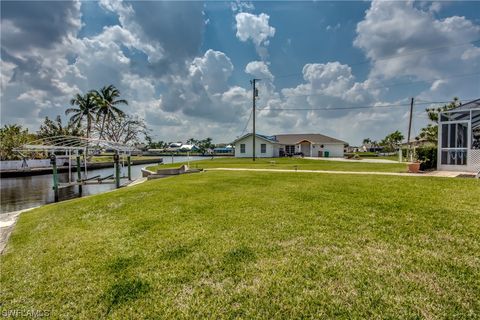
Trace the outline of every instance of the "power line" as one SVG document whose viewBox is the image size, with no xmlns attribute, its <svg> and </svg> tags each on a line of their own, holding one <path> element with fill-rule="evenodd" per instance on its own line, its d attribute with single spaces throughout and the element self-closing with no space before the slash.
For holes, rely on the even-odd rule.
<svg viewBox="0 0 480 320">
<path fill-rule="evenodd" d="M 445 46 L 434 47 L 430 48 L 421 49 L 408 52 L 399 54 L 394 54 L 375 59 L 375 61 L 380 61 L 398 58 L 407 56 L 416 55 L 422 53 L 426 51 L 433 51 L 448 48 L 464 46 L 469 44 L 473 44 L 480 41 L 478 38 L 477 40 Z M 288 74 L 279 76 L 275 76 L 275 79 L 279 79 L 297 76 L 303 76 L 303 73 L 297 73 Z M 349 63 L 348 66 L 354 66 L 371 63 L 371 58 L 366 60 L 361 61 L 354 63 Z"/>
<path fill-rule="evenodd" d="M 400 82 L 379 86 L 375 86 L 366 88 L 366 89 L 371 90 L 375 89 L 388 88 L 405 85 L 409 85 L 417 83 L 430 82 L 439 81 L 452 78 L 458 78 L 472 76 L 478 76 L 480 75 L 480 71 L 479 71 L 472 73 L 460 74 L 439 78 L 427 80 L 418 80 L 406 82 Z M 302 93 L 298 94 L 294 94 L 291 96 L 313 96 L 324 95 L 324 93 Z"/>
<path fill-rule="evenodd" d="M 395 107 L 410 106 L 410 103 L 405 103 L 401 104 L 396 104 L 374 105 L 359 106 L 345 107 L 321 108 L 269 108 L 269 107 L 257 110 L 259 111 L 269 110 L 276 111 L 313 111 L 320 110 L 324 111 L 339 110 L 352 110 L 359 109 L 382 108 L 388 108 Z M 448 103 L 452 101 L 426 101 L 424 102 L 419 102 L 415 103 L 415 106 L 422 105 Z M 466 99 L 462 101 L 470 101 L 475 99 Z"/>
<path fill-rule="evenodd" d="M 238 136 L 241 137 L 242 137 L 246 131 L 248 127 L 248 125 L 251 119 L 253 112 L 253 108 L 250 112 L 249 118 L 248 119 L 243 130 L 242 129 L 242 133 Z"/>
</svg>

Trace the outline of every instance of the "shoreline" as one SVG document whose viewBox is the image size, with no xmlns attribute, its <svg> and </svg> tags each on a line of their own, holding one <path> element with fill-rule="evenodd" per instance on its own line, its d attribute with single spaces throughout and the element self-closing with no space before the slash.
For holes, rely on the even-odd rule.
<svg viewBox="0 0 480 320">
<path fill-rule="evenodd" d="M 14 211 L 2 213 L 0 215 L 0 255 L 2 255 L 7 245 L 10 236 L 21 214 L 30 211 L 47 206 L 56 204 L 61 202 L 53 203 L 48 203 L 30 208 Z M 124 187 L 130 187 L 138 185 L 143 183 L 148 180 L 144 177 L 139 177 L 128 184 L 121 187 L 121 188 L 109 190 L 99 193 L 83 196 L 81 198 L 87 198 L 89 197 L 116 191 L 121 189 Z M 79 199 L 79 198 L 75 198 L 62 201 L 62 203 Z"/>
<path fill-rule="evenodd" d="M 22 177 L 27 176 L 43 175 L 52 174 L 52 167 L 44 167 L 42 168 L 35 168 L 20 170 L 17 169 L 0 171 L 0 178 Z M 114 168 L 114 164 L 113 160 L 108 162 L 99 162 L 87 163 L 87 170 L 93 170 L 107 168 Z M 163 163 L 163 158 L 158 158 L 136 160 L 131 160 L 131 166 L 136 165 L 156 163 Z M 57 170 L 60 173 L 68 172 L 70 167 L 66 166 L 59 166 Z M 71 171 L 76 173 L 76 167 L 72 164 Z M 83 164 L 80 168 L 84 169 Z"/>
</svg>

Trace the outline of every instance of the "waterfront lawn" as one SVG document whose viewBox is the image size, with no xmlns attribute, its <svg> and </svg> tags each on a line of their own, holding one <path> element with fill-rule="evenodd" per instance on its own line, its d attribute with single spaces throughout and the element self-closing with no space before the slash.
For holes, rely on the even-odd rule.
<svg viewBox="0 0 480 320">
<path fill-rule="evenodd" d="M 296 158 L 258 158 L 255 162 L 248 158 L 232 158 L 208 158 L 204 160 L 191 161 L 190 166 L 194 168 L 250 168 L 263 169 L 318 170 L 347 171 L 376 172 L 407 172 L 407 165 L 404 163 L 373 163 L 353 161 L 341 161 L 319 160 Z M 178 167 L 187 162 L 182 163 L 164 164 L 146 167 L 152 171 L 164 168 Z"/>
<path fill-rule="evenodd" d="M 263 319 L 286 318 L 341 318 L 345 319 L 404 318 L 475 318 L 480 312 L 480 237 L 479 182 L 473 179 L 333 175 L 328 174 L 246 172 L 206 172 L 151 181 L 117 191 L 42 207 L 21 216 L 1 260 L 1 310 L 47 310 L 53 318 L 97 319 L 107 317 L 117 319 L 152 318 L 166 319 L 183 318 L 228 318 Z"/>
</svg>

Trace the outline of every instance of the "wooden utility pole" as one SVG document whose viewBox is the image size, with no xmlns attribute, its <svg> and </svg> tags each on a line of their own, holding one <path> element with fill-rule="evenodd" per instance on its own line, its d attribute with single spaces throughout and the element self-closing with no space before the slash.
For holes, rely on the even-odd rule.
<svg viewBox="0 0 480 320">
<path fill-rule="evenodd" d="M 253 126 L 253 145 L 252 160 L 255 161 L 256 156 L 255 152 L 256 148 L 256 124 L 255 120 L 256 120 L 255 112 L 256 106 L 255 107 L 256 102 L 256 98 L 258 95 L 258 93 L 256 89 L 256 81 L 259 81 L 259 79 L 255 79 L 251 80 L 253 90 L 252 91 L 252 104 L 253 110 L 252 108 Z"/>
<path fill-rule="evenodd" d="M 408 158 L 409 156 L 411 161 L 412 161 L 411 144 L 410 139 L 411 135 L 412 117 L 413 111 L 414 99 L 412 96 L 410 106 L 409 125 L 408 128 L 408 133 L 407 142 L 409 147 Z"/>
</svg>

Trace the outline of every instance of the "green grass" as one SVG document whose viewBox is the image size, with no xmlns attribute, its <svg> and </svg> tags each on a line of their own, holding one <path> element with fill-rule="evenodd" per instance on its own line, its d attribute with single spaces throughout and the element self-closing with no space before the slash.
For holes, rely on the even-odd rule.
<svg viewBox="0 0 480 320">
<path fill-rule="evenodd" d="M 382 172 L 407 172 L 407 165 L 404 163 L 371 163 L 336 161 L 316 160 L 297 158 L 259 158 L 254 162 L 249 158 L 212 158 L 205 160 L 191 161 L 190 166 L 195 168 L 246 168 L 269 169 L 281 169 L 316 170 L 350 171 L 373 172 L 371 171 Z M 182 163 L 176 163 L 172 164 L 165 164 L 147 167 L 150 171 L 155 171 L 162 168 L 179 167 Z"/>
<path fill-rule="evenodd" d="M 357 176 L 326 174 L 249 172 L 207 172 L 150 181 L 137 186 L 99 195 L 46 206 L 24 214 L 20 218 L 1 261 L 1 311 L 16 309 L 49 310 L 52 318 L 96 319 L 105 317 L 114 319 L 153 318 L 164 319 L 219 318 L 270 319 L 279 318 L 404 319 L 475 319 L 480 313 L 480 211 L 478 205 L 480 185 L 475 179 L 449 179 L 418 177 Z"/>
</svg>

